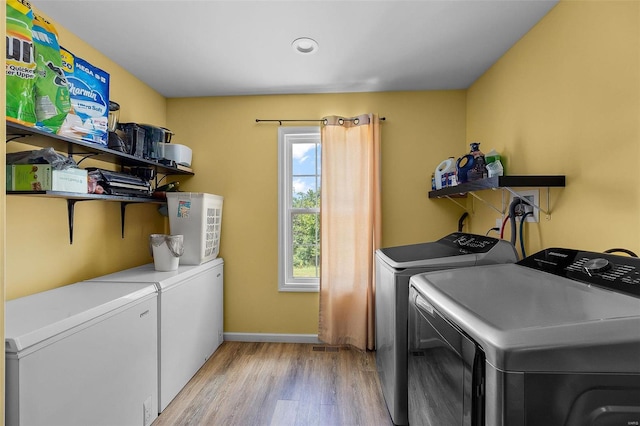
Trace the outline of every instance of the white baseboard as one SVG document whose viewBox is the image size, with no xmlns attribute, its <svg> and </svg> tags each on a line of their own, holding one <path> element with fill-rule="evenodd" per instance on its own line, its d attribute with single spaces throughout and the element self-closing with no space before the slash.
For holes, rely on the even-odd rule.
<svg viewBox="0 0 640 426">
<path fill-rule="evenodd" d="M 283 334 L 261 333 L 224 333 L 223 335 L 225 341 L 256 342 L 294 343 L 310 343 L 312 344 L 321 343 L 318 339 L 318 334 Z"/>
</svg>

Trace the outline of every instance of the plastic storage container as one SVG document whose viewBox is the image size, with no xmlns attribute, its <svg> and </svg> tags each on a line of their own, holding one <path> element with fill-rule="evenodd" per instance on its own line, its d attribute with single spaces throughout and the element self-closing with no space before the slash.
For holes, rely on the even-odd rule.
<svg viewBox="0 0 640 426">
<path fill-rule="evenodd" d="M 184 238 L 184 251 L 178 263 L 182 265 L 198 265 L 216 258 L 219 252 L 223 201 L 223 197 L 218 195 L 203 193 L 179 192 L 166 192 L 171 234 L 182 234 Z"/>
<path fill-rule="evenodd" d="M 145 138 L 146 132 L 142 127 L 135 123 L 118 123 L 118 128 L 125 133 L 125 152 L 136 157 L 143 158 L 145 151 Z"/>
<path fill-rule="evenodd" d="M 145 131 L 145 149 L 144 158 L 154 160 L 161 160 L 164 156 L 164 144 L 170 137 L 171 132 L 165 128 L 147 124 L 139 124 Z"/>
<path fill-rule="evenodd" d="M 184 145 L 171 143 L 163 143 L 164 158 L 168 160 L 173 161 L 178 165 L 182 165 L 187 167 L 191 167 L 192 155 L 192 149 Z"/>
</svg>

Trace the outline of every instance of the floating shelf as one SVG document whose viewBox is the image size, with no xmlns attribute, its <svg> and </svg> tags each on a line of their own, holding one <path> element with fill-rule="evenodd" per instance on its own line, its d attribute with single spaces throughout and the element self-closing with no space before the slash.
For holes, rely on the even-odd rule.
<svg viewBox="0 0 640 426">
<path fill-rule="evenodd" d="M 500 210 L 476 194 L 474 192 L 485 190 L 505 189 L 515 196 L 519 196 L 512 188 L 522 187 L 540 187 L 547 188 L 547 210 L 543 210 L 540 206 L 531 203 L 524 199 L 522 200 L 534 208 L 547 214 L 550 219 L 550 210 L 549 187 L 565 187 L 566 179 L 564 175 L 515 175 L 513 176 L 497 176 L 473 181 L 453 186 L 431 191 L 428 194 L 429 198 L 447 198 L 465 210 L 467 210 L 467 208 L 453 199 L 469 194 L 478 199 L 502 215 L 505 215 L 504 208 Z"/>
<path fill-rule="evenodd" d="M 478 180 L 440 189 L 441 190 L 434 190 L 429 192 L 429 198 L 438 198 L 468 193 L 482 190 L 519 187 L 565 187 L 565 175 L 523 175 L 515 176 L 497 176 Z"/>
</svg>

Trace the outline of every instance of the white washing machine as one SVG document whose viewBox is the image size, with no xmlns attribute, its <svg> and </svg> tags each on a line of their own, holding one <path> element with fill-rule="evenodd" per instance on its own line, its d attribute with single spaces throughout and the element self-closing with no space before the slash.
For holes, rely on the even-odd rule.
<svg viewBox="0 0 640 426">
<path fill-rule="evenodd" d="M 91 281 L 107 286 L 120 282 L 133 282 L 153 284 L 158 288 L 158 321 L 157 325 L 158 343 L 158 412 L 162 412 L 220 345 L 223 341 L 223 258 L 218 258 L 199 265 L 180 265 L 176 271 L 162 272 L 156 271 L 152 263 L 92 279 Z"/>
<path fill-rule="evenodd" d="M 409 372 L 410 389 L 409 418 L 411 425 L 468 426 L 627 426 L 640 424 L 640 259 L 561 248 L 554 248 L 541 251 L 515 264 L 486 266 L 420 274 L 411 278 L 410 305 L 415 321 L 411 321 Z"/>
<path fill-rule="evenodd" d="M 379 249 L 376 253 L 376 291 L 375 300 L 376 334 L 376 363 L 384 397 L 393 423 L 397 425 L 408 425 L 407 350 L 409 280 L 412 275 L 429 271 L 503 263 L 512 263 L 517 261 L 517 254 L 512 244 L 504 240 L 479 235 L 455 232 L 433 242 Z"/>
<path fill-rule="evenodd" d="M 150 425 L 157 416 L 157 295 L 154 285 L 125 282 L 109 287 L 96 283 L 82 282 L 8 301 L 5 305 L 5 345 L 6 379 L 5 398 L 6 408 L 5 421 L 8 426 L 27 425 L 58 426 L 85 425 Z"/>
</svg>

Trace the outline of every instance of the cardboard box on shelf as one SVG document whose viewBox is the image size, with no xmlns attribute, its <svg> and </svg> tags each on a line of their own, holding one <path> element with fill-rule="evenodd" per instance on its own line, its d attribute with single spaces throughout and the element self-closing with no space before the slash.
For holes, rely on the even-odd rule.
<svg viewBox="0 0 640 426">
<path fill-rule="evenodd" d="M 63 170 L 53 170 L 50 164 L 19 164 L 19 165 L 6 165 L 6 190 L 11 191 L 56 191 L 78 193 L 87 193 L 87 171 L 83 169 L 71 168 Z"/>
</svg>

